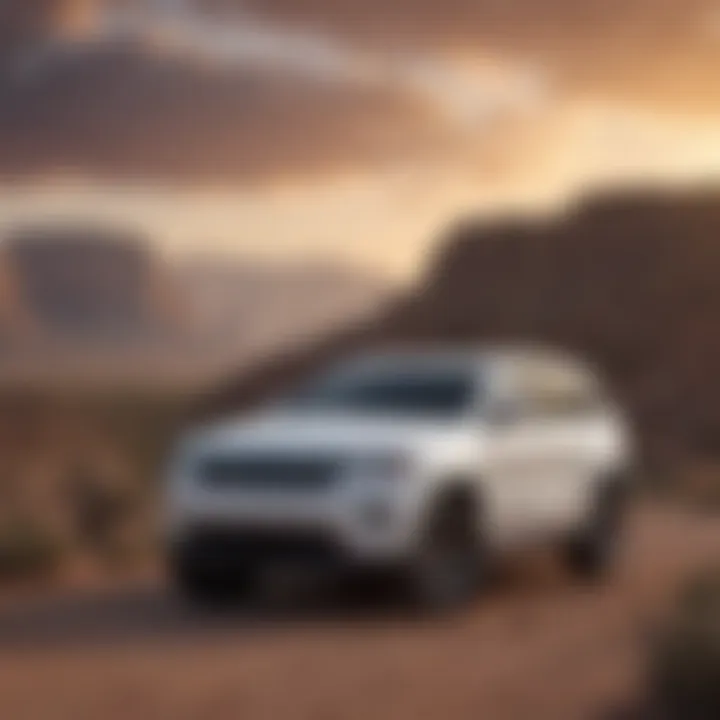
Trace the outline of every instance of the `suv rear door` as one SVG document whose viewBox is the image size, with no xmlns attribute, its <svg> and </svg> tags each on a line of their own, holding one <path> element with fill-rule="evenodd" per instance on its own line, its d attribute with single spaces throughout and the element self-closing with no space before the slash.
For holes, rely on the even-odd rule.
<svg viewBox="0 0 720 720">
<path fill-rule="evenodd" d="M 579 522 L 587 504 L 588 494 L 594 483 L 595 468 L 593 446 L 603 412 L 597 384 L 591 374 L 579 365 L 563 360 L 550 359 L 536 363 L 534 376 L 526 384 L 526 410 L 533 443 L 537 445 L 536 455 L 538 462 L 534 479 L 528 487 L 528 511 L 539 530 L 560 531 L 569 529 Z"/>
<path fill-rule="evenodd" d="M 597 423 L 597 405 L 591 384 L 580 368 L 548 358 L 530 355 L 516 358 L 511 364 L 511 390 L 505 403 L 513 410 L 505 412 L 501 422 L 491 422 L 489 450 L 489 470 L 500 520 L 509 534 L 521 538 L 568 529 L 579 519 L 592 479 L 589 450 Z"/>
</svg>

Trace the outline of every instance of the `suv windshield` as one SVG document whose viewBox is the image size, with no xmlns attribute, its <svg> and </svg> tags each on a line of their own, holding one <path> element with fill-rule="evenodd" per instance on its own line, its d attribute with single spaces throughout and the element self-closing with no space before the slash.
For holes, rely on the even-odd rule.
<svg viewBox="0 0 720 720">
<path fill-rule="evenodd" d="M 454 370 L 405 370 L 395 368 L 372 371 L 358 372 L 342 371 L 323 376 L 306 386 L 284 404 L 295 409 L 330 409 L 377 413 L 419 415 L 433 417 L 456 416 L 468 411 L 475 398 L 474 380 L 471 373 Z"/>
</svg>

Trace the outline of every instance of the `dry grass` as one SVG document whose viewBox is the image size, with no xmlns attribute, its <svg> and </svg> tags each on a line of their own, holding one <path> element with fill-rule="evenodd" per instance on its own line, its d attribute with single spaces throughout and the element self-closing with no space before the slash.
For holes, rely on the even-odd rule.
<svg viewBox="0 0 720 720">
<path fill-rule="evenodd" d="M 166 453 L 184 417 L 185 398 L 175 395 L 94 393 L 89 394 L 35 393 L 7 393 L 0 398 L 0 581 L 57 570 L 64 560 L 85 557 L 102 566 L 126 565 L 154 550 L 154 508 Z"/>
</svg>

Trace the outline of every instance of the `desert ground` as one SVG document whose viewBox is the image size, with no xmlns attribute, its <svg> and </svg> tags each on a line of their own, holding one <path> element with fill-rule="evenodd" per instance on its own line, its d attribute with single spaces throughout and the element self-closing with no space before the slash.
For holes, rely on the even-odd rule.
<svg viewBox="0 0 720 720">
<path fill-rule="evenodd" d="M 222 617 L 201 615 L 180 604 L 159 577 L 121 586 L 7 594 L 0 603 L 0 693 L 4 717 L 31 720 L 137 719 L 230 718 L 316 720 L 433 718 L 552 719 L 639 717 L 636 711 L 623 711 L 642 695 L 643 656 L 648 634 L 682 579 L 715 560 L 720 550 L 720 523 L 715 517 L 677 509 L 643 507 L 633 517 L 622 558 L 613 576 L 600 587 L 579 586 L 549 556 L 514 560 L 493 586 L 468 612 L 447 620 L 419 620 L 387 607 L 313 601 L 298 607 L 259 611 L 246 608 Z"/>
</svg>

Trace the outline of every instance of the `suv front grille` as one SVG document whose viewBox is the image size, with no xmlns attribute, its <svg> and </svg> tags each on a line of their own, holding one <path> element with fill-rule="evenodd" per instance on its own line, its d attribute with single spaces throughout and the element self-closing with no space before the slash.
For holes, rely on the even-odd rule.
<svg viewBox="0 0 720 720">
<path fill-rule="evenodd" d="M 294 457 L 275 454 L 263 455 L 248 455 L 220 456 L 208 458 L 200 462 L 197 472 L 200 480 L 206 487 L 216 489 L 279 490 L 322 490 L 333 484 L 340 474 L 342 463 L 338 458 Z"/>
<path fill-rule="evenodd" d="M 286 562 L 329 565 L 340 561 L 342 554 L 342 549 L 335 539 L 328 534 L 317 530 L 281 529 L 266 529 L 207 527 L 197 527 L 186 539 L 182 550 L 189 561 L 244 565 L 268 562 Z"/>
</svg>

